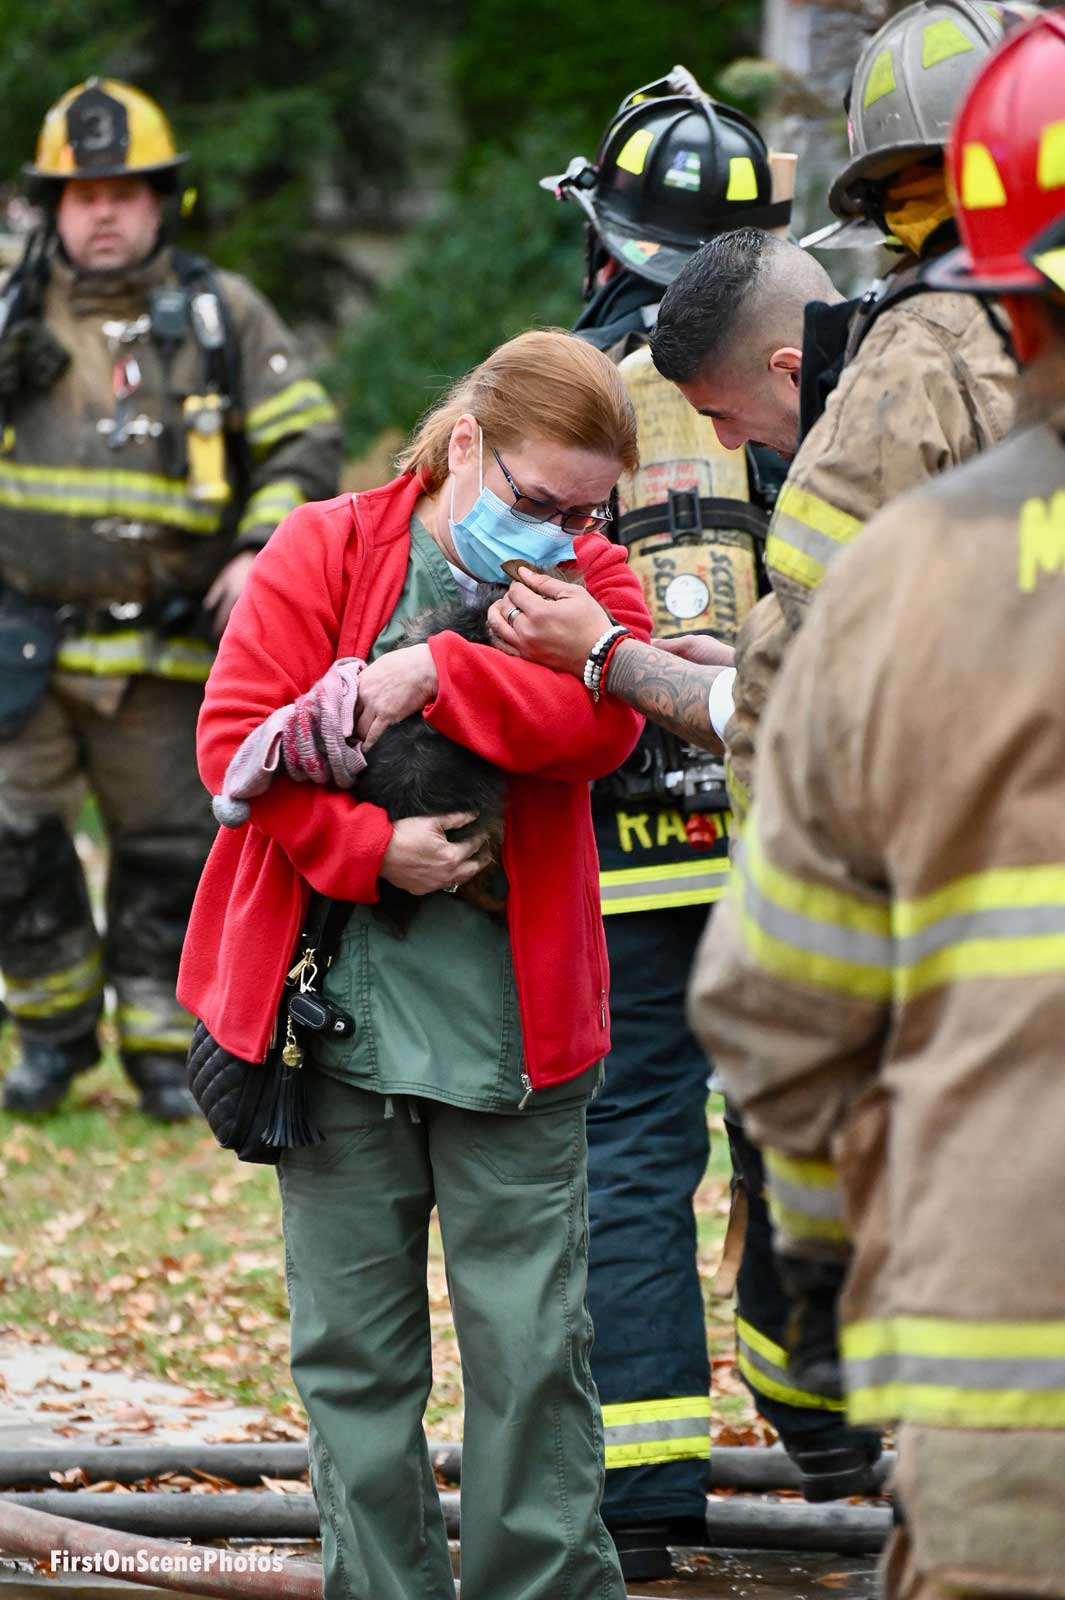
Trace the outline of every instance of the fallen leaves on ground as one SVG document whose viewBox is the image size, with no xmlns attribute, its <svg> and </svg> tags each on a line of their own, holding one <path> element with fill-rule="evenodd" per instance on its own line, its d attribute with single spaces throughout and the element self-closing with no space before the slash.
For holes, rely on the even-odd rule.
<svg viewBox="0 0 1065 1600">
<path fill-rule="evenodd" d="M 90 1376 L 50 1384 L 35 1408 L 55 1415 L 54 1435 L 100 1444 L 153 1435 L 160 1427 L 151 1396 L 124 1408 L 93 1386 L 93 1372 L 162 1379 L 188 1392 L 162 1396 L 166 1430 L 188 1430 L 219 1444 L 305 1439 L 307 1421 L 288 1372 L 289 1334 L 277 1181 L 272 1169 L 239 1164 L 199 1125 L 164 1127 L 146 1122 L 133 1107 L 132 1094 L 113 1060 L 78 1082 L 63 1109 L 46 1120 L 25 1122 L 0 1113 L 0 1171 L 15 1202 L 0 1259 L 1 1331 L 26 1342 L 63 1346 Z M 427 1430 L 438 1439 L 461 1437 L 462 1378 L 440 1243 L 434 1218 L 427 1285 L 435 1383 L 426 1413 Z M 708 1297 L 707 1324 L 714 1365 L 714 1433 L 754 1422 L 748 1393 L 735 1370 L 731 1310 Z M 719 1119 L 711 1116 L 712 1164 L 696 1199 L 700 1271 L 707 1285 L 716 1267 L 728 1206 L 728 1166 Z M 263 1411 L 260 1419 L 205 1432 L 213 1411 L 234 1403 Z"/>
</svg>

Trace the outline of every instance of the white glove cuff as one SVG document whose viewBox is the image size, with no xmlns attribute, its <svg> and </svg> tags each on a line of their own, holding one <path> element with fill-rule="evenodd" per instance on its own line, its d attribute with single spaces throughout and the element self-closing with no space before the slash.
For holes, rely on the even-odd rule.
<svg viewBox="0 0 1065 1600">
<path fill-rule="evenodd" d="M 734 713 L 733 687 L 736 677 L 736 668 L 725 668 L 715 678 L 708 693 L 708 712 L 711 724 L 718 737 L 724 741 L 726 727 Z"/>
</svg>

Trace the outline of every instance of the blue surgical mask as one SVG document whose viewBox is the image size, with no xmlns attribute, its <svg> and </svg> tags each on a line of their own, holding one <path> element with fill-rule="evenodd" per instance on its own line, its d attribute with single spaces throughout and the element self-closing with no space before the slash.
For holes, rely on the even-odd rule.
<svg viewBox="0 0 1065 1600">
<path fill-rule="evenodd" d="M 454 520 L 455 481 L 452 477 L 451 503 L 448 525 L 459 560 L 468 571 L 482 582 L 499 583 L 508 581 L 503 562 L 518 560 L 537 567 L 553 566 L 574 559 L 574 540 L 552 523 L 538 524 L 517 516 L 492 490 L 483 485 L 483 432 L 479 433 L 480 491 L 469 511 L 458 521 Z"/>
</svg>

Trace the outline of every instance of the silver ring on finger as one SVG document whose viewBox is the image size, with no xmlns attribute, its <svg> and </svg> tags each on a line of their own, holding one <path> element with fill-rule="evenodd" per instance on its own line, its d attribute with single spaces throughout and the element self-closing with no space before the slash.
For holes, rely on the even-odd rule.
<svg viewBox="0 0 1065 1600">
<path fill-rule="evenodd" d="M 519 607 L 513 606 L 508 612 L 505 619 L 509 627 L 514 625 L 514 619 L 522 614 Z"/>
<path fill-rule="evenodd" d="M 445 892 L 451 895 L 453 895 L 457 893 L 459 887 L 459 883 L 453 883 L 445 888 Z"/>
</svg>

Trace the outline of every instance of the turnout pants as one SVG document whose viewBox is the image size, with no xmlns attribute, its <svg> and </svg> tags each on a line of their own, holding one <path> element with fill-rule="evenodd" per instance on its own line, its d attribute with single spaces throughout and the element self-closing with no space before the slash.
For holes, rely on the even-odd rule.
<svg viewBox="0 0 1065 1600">
<path fill-rule="evenodd" d="M 598 1511 L 602 1484 L 602 1426 L 589 1364 L 591 1325 L 586 1306 L 587 1248 L 584 1104 L 533 1115 L 477 1113 L 426 1099 L 389 1099 L 306 1068 L 313 1115 L 327 1136 L 322 1144 L 283 1153 L 279 1167 L 291 1325 L 291 1372 L 309 1416 L 312 1482 L 323 1528 L 324 1600 L 454 1600 L 447 1540 L 421 1422 L 432 1382 L 427 1267 L 428 1225 L 434 1203 L 438 1209 L 465 1391 L 462 1497 L 462 1600 L 623 1600 L 624 1588 L 613 1547 Z"/>
<path fill-rule="evenodd" d="M 898 1524 L 894 1529 L 881 1562 L 880 1577 L 882 1600 L 1060 1600 L 1065 1594 L 1065 1492 L 1062 1472 L 1065 1438 L 1060 1430 L 1049 1427 L 980 1429 L 963 1426 L 935 1427 L 900 1422 L 896 1434 L 898 1456 L 893 1486 Z"/>
<path fill-rule="evenodd" d="M 730 1108 L 726 1111 L 726 1124 L 735 1184 L 743 1184 L 747 1209 L 743 1255 L 736 1282 L 737 1310 L 737 1362 L 760 1414 L 777 1430 L 789 1450 L 857 1446 L 868 1436 L 847 1425 L 844 1402 L 798 1387 L 788 1371 L 788 1357 L 785 1344 L 790 1305 L 779 1278 L 773 1251 L 772 1227 L 766 1197 L 764 1168 L 761 1153 L 748 1139 Z"/>
<path fill-rule="evenodd" d="M 17 737 L 0 744 L 0 959 L 8 1007 L 22 1037 L 61 1045 L 91 1034 L 101 1013 L 105 981 L 115 987 L 120 1048 L 127 1072 L 136 1082 L 138 1061 L 150 1054 L 184 1060 L 192 1023 L 173 995 L 188 914 L 202 867 L 217 830 L 195 763 L 195 728 L 203 686 L 154 678 L 104 679 L 57 673 L 39 707 Z M 98 933 L 71 833 L 87 790 L 96 796 L 109 844 L 106 938 Z"/>
<path fill-rule="evenodd" d="M 693 1202 L 710 1153 L 706 1122 L 708 1061 L 686 1024 L 686 994 L 690 972 L 707 917 L 705 905 L 609 916 L 605 921 L 612 976 L 612 1052 L 608 1060 L 605 1089 L 588 1110 L 590 1242 L 589 1303 L 595 1328 L 593 1372 L 603 1406 L 607 1471 L 602 1513 L 610 1525 L 704 1515 L 709 1478 L 710 1374 Z M 788 1308 L 776 1274 L 758 1152 L 728 1130 L 737 1175 L 747 1182 L 749 1201 L 743 1263 L 737 1285 L 739 1362 L 758 1407 L 789 1447 L 803 1448 L 846 1430 L 836 1404 L 788 1385 L 783 1337 Z"/>
<path fill-rule="evenodd" d="M 690 969 L 707 914 L 704 906 L 608 916 L 605 921 L 612 978 L 612 1044 L 603 1092 L 588 1107 L 590 1245 L 589 1302 L 596 1334 L 592 1369 L 603 1406 L 607 1472 L 602 1514 L 611 1525 L 664 1517 L 704 1517 L 709 1475 L 710 1372 L 702 1292 L 697 1266 L 693 1196 L 705 1172 L 709 1149 L 706 1116 L 708 1064 L 685 1022 L 685 996 Z"/>
</svg>

